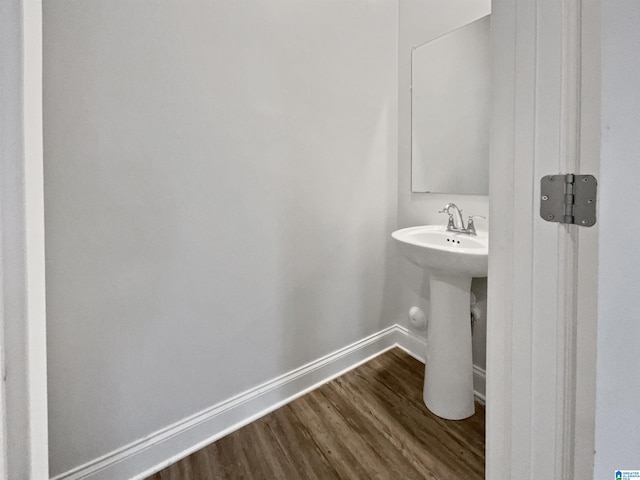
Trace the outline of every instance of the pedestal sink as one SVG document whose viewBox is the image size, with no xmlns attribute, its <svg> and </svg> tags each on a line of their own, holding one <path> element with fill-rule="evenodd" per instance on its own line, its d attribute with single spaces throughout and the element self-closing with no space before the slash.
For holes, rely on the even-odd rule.
<svg viewBox="0 0 640 480">
<path fill-rule="evenodd" d="M 426 361 L 425 365 L 424 400 L 427 407 L 435 414 L 446 419 L 457 420 L 474 415 L 473 375 L 470 312 L 470 291 L 472 277 L 483 277 L 487 276 L 488 256 L 488 236 L 479 231 L 477 236 L 446 231 L 446 226 L 430 225 L 406 228 L 393 232 L 392 237 L 397 241 L 401 254 L 412 263 L 426 269 L 429 277 L 430 297 L 430 306 L 428 318 Z"/>
</svg>

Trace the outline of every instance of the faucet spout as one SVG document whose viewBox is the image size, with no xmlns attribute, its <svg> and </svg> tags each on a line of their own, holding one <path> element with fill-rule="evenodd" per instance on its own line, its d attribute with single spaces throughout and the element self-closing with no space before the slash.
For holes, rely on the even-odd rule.
<svg viewBox="0 0 640 480">
<path fill-rule="evenodd" d="M 452 230 L 459 231 L 464 231 L 466 230 L 462 216 L 462 211 L 453 203 L 447 203 L 443 209 L 440 213 L 445 213 L 449 215 L 449 222 L 451 227 L 453 227 Z"/>
<path fill-rule="evenodd" d="M 468 223 L 466 228 L 462 216 L 462 211 L 454 203 L 447 203 L 439 213 L 444 213 L 448 215 L 448 222 L 446 230 L 449 232 L 461 233 L 474 236 L 477 235 L 473 219 L 476 217 L 479 218 L 487 218 L 482 216 L 476 215 L 469 216 Z"/>
</svg>

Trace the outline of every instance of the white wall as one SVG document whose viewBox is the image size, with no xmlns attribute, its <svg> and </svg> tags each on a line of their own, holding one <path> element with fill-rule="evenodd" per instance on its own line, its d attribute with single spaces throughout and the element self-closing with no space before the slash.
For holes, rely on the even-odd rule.
<svg viewBox="0 0 640 480">
<path fill-rule="evenodd" d="M 491 0 L 400 0 L 399 17 L 398 57 L 399 67 L 398 80 L 399 84 L 398 139 L 398 223 L 400 227 L 433 223 L 446 223 L 443 215 L 437 213 L 448 202 L 453 202 L 463 209 L 465 215 L 488 215 L 488 196 L 411 193 L 411 97 L 409 88 L 411 84 L 411 47 L 423 44 L 459 27 L 471 22 L 490 13 Z M 400 261 L 399 278 L 401 295 L 399 316 L 404 325 L 408 326 L 407 314 L 411 306 L 416 305 L 428 311 L 428 301 L 425 297 L 426 281 L 423 271 L 405 261 Z M 474 331 L 474 363 L 485 369 L 486 335 L 486 324 L 483 320 L 476 323 Z M 483 303 L 481 306 L 486 320 L 486 280 L 475 280 L 472 289 Z M 486 230 L 486 221 L 478 220 L 475 225 L 480 229 Z"/>
<path fill-rule="evenodd" d="M 637 53 L 640 46 L 640 4 L 635 0 L 609 0 L 602 3 L 602 120 L 601 175 L 599 181 L 599 217 L 600 227 L 596 414 L 596 450 L 594 479 L 614 478 L 615 469 L 640 469 L 640 311 L 637 304 L 640 281 L 640 256 L 636 239 L 640 237 L 640 224 L 637 220 L 638 210 L 638 180 L 640 176 L 640 140 L 638 133 L 640 126 L 640 66 Z"/>
<path fill-rule="evenodd" d="M 356 0 L 348 2 L 273 0 L 199 2 L 124 0 L 95 1 L 51 0 L 44 3 L 45 171 L 51 473 L 56 475 L 149 434 L 169 424 L 394 323 L 392 304 L 398 288 L 389 266 L 396 254 L 388 234 L 397 227 L 397 3 L 389 0 Z"/>
</svg>

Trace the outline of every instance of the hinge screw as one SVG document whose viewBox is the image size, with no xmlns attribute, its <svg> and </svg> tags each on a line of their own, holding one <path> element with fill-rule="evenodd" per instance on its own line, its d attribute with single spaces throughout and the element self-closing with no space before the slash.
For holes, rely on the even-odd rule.
<svg viewBox="0 0 640 480">
<path fill-rule="evenodd" d="M 582 180 L 583 182 L 587 182 L 589 181 L 588 177 L 584 177 Z"/>
<path fill-rule="evenodd" d="M 549 199 L 550 198 L 546 195 L 543 195 L 542 198 L 542 200 L 546 200 L 545 201 Z"/>
<path fill-rule="evenodd" d="M 552 182 L 556 179 L 553 177 L 549 177 L 549 181 Z"/>
<path fill-rule="evenodd" d="M 548 215 L 547 214 L 547 218 L 550 220 L 554 219 L 554 215 L 550 215 L 552 214 Z"/>
<path fill-rule="evenodd" d="M 590 204 L 591 204 L 595 201 L 592 199 L 588 199 L 587 203 Z"/>
<path fill-rule="evenodd" d="M 583 219 L 581 222 L 582 224 L 586 224 L 588 223 L 587 219 Z"/>
</svg>

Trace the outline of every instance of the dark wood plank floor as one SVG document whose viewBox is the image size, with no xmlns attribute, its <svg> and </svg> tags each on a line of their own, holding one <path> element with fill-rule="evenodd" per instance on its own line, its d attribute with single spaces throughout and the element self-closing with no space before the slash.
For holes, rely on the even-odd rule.
<svg viewBox="0 0 640 480">
<path fill-rule="evenodd" d="M 463 421 L 446 421 L 430 413 L 422 402 L 423 365 L 397 347 L 262 418 L 225 437 L 152 476 L 148 480 L 180 480 L 247 479 L 265 480 L 332 479 L 419 479 L 458 480 L 484 479 L 484 407 L 476 403 L 476 415 Z"/>
</svg>

